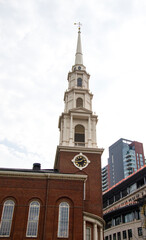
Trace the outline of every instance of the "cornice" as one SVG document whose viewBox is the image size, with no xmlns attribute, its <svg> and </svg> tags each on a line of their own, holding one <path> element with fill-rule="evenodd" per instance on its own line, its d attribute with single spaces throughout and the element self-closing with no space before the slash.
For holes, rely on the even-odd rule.
<svg viewBox="0 0 146 240">
<path fill-rule="evenodd" d="M 86 175 L 72 174 L 62 174 L 48 173 L 40 172 L 42 173 L 30 172 L 22 172 L 18 170 L 19 171 L 14 171 L 7 170 L 3 171 L 0 171 L 0 177 L 7 177 L 28 178 L 44 179 L 48 179 L 65 180 L 75 180 L 86 181 L 87 177 Z"/>
<path fill-rule="evenodd" d="M 105 221 L 102 219 L 104 218 L 102 218 L 97 215 L 87 212 L 83 212 L 84 216 L 84 220 L 94 223 L 97 223 L 98 226 L 103 227 L 105 225 Z"/>
<path fill-rule="evenodd" d="M 92 153 L 101 154 L 101 156 L 104 150 L 103 148 L 97 148 L 99 147 L 93 148 L 82 147 L 80 146 L 81 147 L 74 146 L 76 147 L 72 146 L 74 147 L 70 146 L 59 146 L 61 145 L 57 146 L 57 152 L 58 150 L 60 151 L 73 152 L 77 152 Z"/>
</svg>

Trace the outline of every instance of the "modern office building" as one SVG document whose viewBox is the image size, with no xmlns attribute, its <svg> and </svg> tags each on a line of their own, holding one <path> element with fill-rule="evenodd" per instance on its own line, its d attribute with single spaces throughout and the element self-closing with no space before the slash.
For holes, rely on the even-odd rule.
<svg viewBox="0 0 146 240">
<path fill-rule="evenodd" d="M 143 148 L 143 144 L 139 142 L 129 140 L 121 138 L 119 140 L 109 147 L 109 157 L 108 161 L 109 171 L 109 185 L 110 187 L 114 185 L 131 174 L 139 169 L 145 165 L 144 152 Z"/>
<path fill-rule="evenodd" d="M 97 147 L 96 134 L 96 126 L 98 118 L 92 111 L 92 94 L 89 89 L 89 81 L 90 75 L 87 73 L 86 68 L 83 64 L 83 60 L 81 44 L 80 27 L 78 33 L 77 47 L 75 59 L 75 63 L 68 75 L 68 88 L 64 95 L 65 109 L 59 118 L 60 140 L 56 153 L 54 169 L 41 169 L 40 164 L 34 164 L 33 169 L 0 169 L 0 239 L 6 239 L 21 240 L 25 239 L 46 240 L 66 239 L 71 240 L 103 240 L 103 234 L 104 222 L 102 212 L 101 166 L 101 157 L 103 149 Z"/>
<path fill-rule="evenodd" d="M 113 186 L 109 189 L 103 193 L 103 213 L 104 219 L 106 223 L 105 225 L 104 238 L 106 240 L 138 240 L 142 240 L 146 239 L 146 166 L 145 166 L 130 175 L 125 179 Z"/>
<path fill-rule="evenodd" d="M 108 165 L 106 165 L 106 166 L 102 168 L 101 174 L 102 178 L 102 192 L 106 191 L 109 187 L 109 174 Z"/>
</svg>

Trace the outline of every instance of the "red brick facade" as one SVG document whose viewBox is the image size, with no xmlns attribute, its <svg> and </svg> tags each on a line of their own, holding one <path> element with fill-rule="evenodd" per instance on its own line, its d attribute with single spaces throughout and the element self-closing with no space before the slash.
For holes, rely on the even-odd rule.
<svg viewBox="0 0 146 240">
<path fill-rule="evenodd" d="M 57 239 L 58 217 L 58 207 L 60 202 L 64 200 L 68 202 L 70 206 L 69 223 L 69 239 L 83 239 L 83 189 L 84 181 L 79 179 L 75 180 L 63 179 L 42 179 L 37 176 L 25 177 L 2 176 L 0 182 L 0 217 L 2 213 L 3 204 L 5 200 L 10 199 L 14 200 L 15 206 L 10 237 L 6 238 L 0 237 L 0 239 L 13 239 L 17 240 L 22 239 L 28 239 L 26 236 L 26 232 L 28 216 L 29 204 L 32 200 L 38 200 L 40 203 L 40 211 L 38 233 L 38 237 L 32 239 L 45 239 L 50 240 Z"/>
</svg>

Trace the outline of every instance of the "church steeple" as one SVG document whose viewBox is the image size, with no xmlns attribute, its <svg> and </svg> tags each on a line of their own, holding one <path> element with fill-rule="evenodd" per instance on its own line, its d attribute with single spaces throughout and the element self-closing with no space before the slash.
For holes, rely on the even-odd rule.
<svg viewBox="0 0 146 240">
<path fill-rule="evenodd" d="M 68 88 L 65 92 L 64 97 L 65 107 L 64 111 L 60 117 L 59 120 L 60 137 L 60 141 L 59 146 L 71 146 L 76 148 L 80 146 L 88 148 L 97 148 L 96 135 L 96 124 L 98 120 L 97 115 L 94 115 L 92 111 L 92 101 L 93 95 L 89 89 L 89 83 L 90 75 L 86 72 L 86 68 L 83 64 L 83 56 L 82 51 L 81 40 L 80 23 L 78 23 L 79 28 L 78 29 L 78 33 L 77 46 L 75 58 L 75 64 L 72 68 L 72 70 L 68 75 Z"/>
</svg>

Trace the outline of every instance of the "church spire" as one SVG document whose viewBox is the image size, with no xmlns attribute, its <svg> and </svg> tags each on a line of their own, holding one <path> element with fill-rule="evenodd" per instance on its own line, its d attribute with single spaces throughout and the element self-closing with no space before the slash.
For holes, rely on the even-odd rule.
<svg viewBox="0 0 146 240">
<path fill-rule="evenodd" d="M 75 58 L 75 65 L 81 65 L 79 64 L 83 65 L 83 56 L 82 52 L 81 39 L 81 34 L 80 29 L 81 23 L 79 22 L 80 23 L 75 23 L 73 24 L 78 25 L 78 35 L 77 46 Z"/>
</svg>

